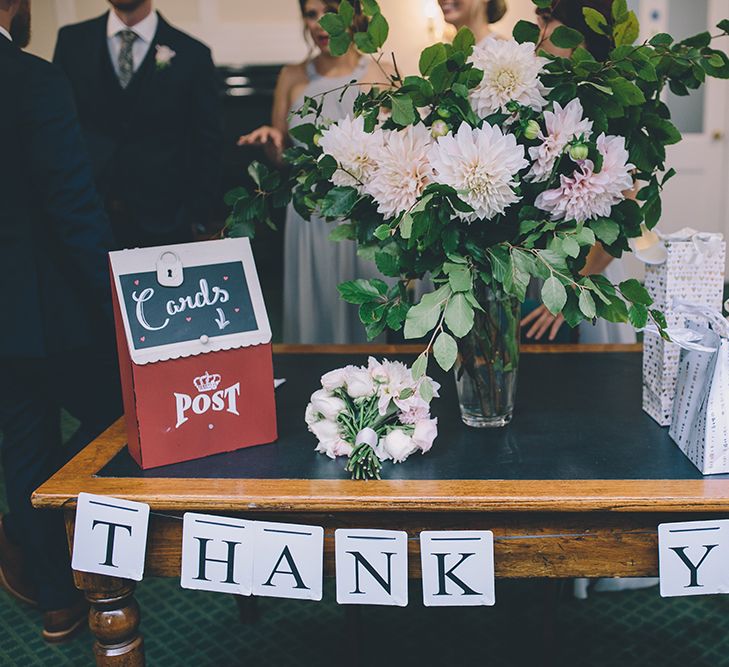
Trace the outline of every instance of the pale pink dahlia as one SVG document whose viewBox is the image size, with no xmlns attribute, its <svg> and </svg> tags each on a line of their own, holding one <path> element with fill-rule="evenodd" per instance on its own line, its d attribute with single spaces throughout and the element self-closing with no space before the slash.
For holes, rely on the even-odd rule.
<svg viewBox="0 0 729 667">
<path fill-rule="evenodd" d="M 584 118 L 582 105 L 578 99 L 573 99 L 563 109 L 560 104 L 555 102 L 553 111 L 545 111 L 544 116 L 546 128 L 546 135 L 541 133 L 540 137 L 543 141 L 540 146 L 529 148 L 529 155 L 534 162 L 531 169 L 526 178 L 536 182 L 540 182 L 548 179 L 556 161 L 571 141 L 581 137 L 588 140 L 592 132 L 592 122 Z"/>
<path fill-rule="evenodd" d="M 629 158 L 623 137 L 601 135 L 597 138 L 597 147 L 603 158 L 603 167 L 599 173 L 594 173 L 594 163 L 590 160 L 581 161 L 572 176 L 560 176 L 560 187 L 542 193 L 536 198 L 535 205 L 539 208 L 550 213 L 552 220 L 573 220 L 580 222 L 590 219 L 609 216 L 613 206 L 624 199 L 623 192 L 633 186 L 631 171 L 635 166 L 627 162 Z"/>
</svg>

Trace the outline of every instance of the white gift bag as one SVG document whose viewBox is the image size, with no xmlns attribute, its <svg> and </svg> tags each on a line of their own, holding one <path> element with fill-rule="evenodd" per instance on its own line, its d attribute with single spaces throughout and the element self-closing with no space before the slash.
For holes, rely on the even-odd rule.
<svg viewBox="0 0 729 667">
<path fill-rule="evenodd" d="M 678 369 L 675 398 L 669 435 L 686 455 L 703 474 L 716 474 L 729 472 L 729 322 L 720 315 L 703 308 L 695 307 L 692 314 L 699 316 L 703 315 L 709 322 L 709 326 L 689 322 L 686 328 L 695 334 L 694 342 L 679 342 L 682 349 Z"/>
<path fill-rule="evenodd" d="M 723 293 L 726 245 L 721 234 L 708 234 L 688 228 L 669 235 L 663 235 L 655 230 L 632 242 L 633 251 L 637 258 L 646 264 L 645 287 L 654 301 L 653 307 L 664 313 L 669 328 L 684 326 L 686 315 L 677 311 L 673 304 L 678 300 L 706 307 L 714 311 L 720 311 Z M 678 345 L 650 336 L 645 338 L 643 360 L 643 409 L 662 426 L 671 424 L 680 350 Z"/>
</svg>

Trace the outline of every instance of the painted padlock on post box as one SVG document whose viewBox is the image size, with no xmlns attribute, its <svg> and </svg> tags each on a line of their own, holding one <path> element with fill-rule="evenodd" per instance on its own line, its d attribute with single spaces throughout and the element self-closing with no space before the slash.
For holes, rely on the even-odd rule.
<svg viewBox="0 0 729 667">
<path fill-rule="evenodd" d="M 277 437 L 270 327 L 248 238 L 213 241 L 110 252 L 117 341 L 130 455 L 145 469 L 274 441 Z"/>
</svg>

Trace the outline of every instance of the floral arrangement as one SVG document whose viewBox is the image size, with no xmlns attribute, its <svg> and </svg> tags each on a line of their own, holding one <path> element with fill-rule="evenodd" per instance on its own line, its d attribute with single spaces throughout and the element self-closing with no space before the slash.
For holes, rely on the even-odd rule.
<svg viewBox="0 0 729 667">
<path fill-rule="evenodd" d="M 530 278 L 542 279 L 541 298 L 551 313 L 562 314 L 570 326 L 599 317 L 643 328 L 650 319 L 663 331 L 666 322 L 641 284 L 633 279 L 614 285 L 601 275 L 582 276 L 588 251 L 598 242 L 614 257 L 630 249 L 629 240 L 656 225 L 661 213 L 661 190 L 674 171 L 666 167 L 666 146 L 682 140 L 661 97 L 666 86 L 679 96 L 699 87 L 707 76 L 729 78 L 729 58 L 711 42 L 729 33 L 729 20 L 720 21 L 716 36 L 706 32 L 678 42 L 664 32 L 638 44 L 639 22 L 624 0 L 614 0 L 610 18 L 585 7 L 586 24 L 613 44 L 606 62 L 599 62 L 583 47 L 584 35 L 562 25 L 549 36 L 555 46 L 572 50 L 571 58 L 549 55 L 540 49 L 543 37 L 537 25 L 520 20 L 510 40 L 488 39 L 476 46 L 471 32 L 462 28 L 451 44 L 439 43 L 424 49 L 419 62 L 420 76 L 401 76 L 393 55 L 394 74 L 383 69 L 381 82 L 361 88 L 351 117 L 332 123 L 322 116 L 320 99 L 307 98 L 299 114 L 307 121 L 291 130 L 297 144 L 284 155 L 292 170 L 284 177 L 256 163 L 249 169 L 256 189 L 237 188 L 226 196 L 232 211 L 226 226 L 230 235 L 252 235 L 254 220 L 270 219 L 271 208 L 290 202 L 305 218 L 313 214 L 334 222 L 331 239 L 356 239 L 360 254 L 373 260 L 382 274 L 394 280 L 354 280 L 338 286 L 343 299 L 359 305 L 360 317 L 370 337 L 402 328 L 407 339 L 430 337 L 413 371 L 424 374 L 430 353 L 445 370 L 453 366 L 458 354 L 458 340 L 468 335 L 482 306 L 483 287 L 504 298 L 524 301 Z M 344 53 L 353 44 L 381 64 L 388 25 L 374 0 L 359 3 L 370 24 L 365 32 L 355 30 L 353 5 L 342 0 L 338 12 L 322 17 L 333 55 Z M 417 304 L 411 303 L 408 285 L 428 274 L 434 286 Z M 550 0 L 532 0 L 540 8 L 550 7 Z"/>
<path fill-rule="evenodd" d="M 313 393 L 306 409 L 305 419 L 309 429 L 319 440 L 316 450 L 334 459 L 339 456 L 348 456 L 346 469 L 354 479 L 380 479 L 381 461 L 391 460 L 395 463 L 403 462 L 414 452 L 419 451 L 424 454 L 429 451 L 437 434 L 437 419 L 430 416 L 430 400 L 438 395 L 439 385 L 424 374 L 415 380 L 410 368 L 400 362 L 384 360 L 379 362 L 371 356 L 366 367 L 349 366 L 331 371 L 320 378 L 322 388 Z"/>
</svg>

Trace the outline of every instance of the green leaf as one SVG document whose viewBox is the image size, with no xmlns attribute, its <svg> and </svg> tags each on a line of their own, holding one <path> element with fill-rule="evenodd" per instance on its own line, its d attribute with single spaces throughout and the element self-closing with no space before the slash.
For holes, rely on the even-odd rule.
<svg viewBox="0 0 729 667">
<path fill-rule="evenodd" d="M 424 76 L 430 75 L 434 67 L 446 61 L 447 57 L 445 45 L 441 43 L 437 43 L 423 50 L 419 60 L 419 71 Z"/>
<path fill-rule="evenodd" d="M 373 16 L 369 23 L 367 32 L 378 50 L 386 41 L 389 33 L 389 26 L 387 21 L 381 13 L 378 13 Z"/>
<path fill-rule="evenodd" d="M 437 325 L 443 309 L 443 302 L 436 302 L 426 301 L 424 297 L 419 304 L 410 308 L 405 321 L 404 336 L 406 339 L 419 338 L 423 337 Z"/>
<path fill-rule="evenodd" d="M 627 19 L 628 13 L 627 0 L 613 0 L 612 5 L 612 17 L 616 23 L 622 23 Z"/>
<path fill-rule="evenodd" d="M 416 119 L 416 113 L 411 97 L 401 96 L 392 96 L 392 121 L 398 125 L 403 126 L 412 125 Z"/>
<path fill-rule="evenodd" d="M 375 262 L 379 271 L 386 276 L 391 277 L 396 277 L 400 275 L 399 257 L 391 252 L 382 251 L 375 254 Z"/>
<path fill-rule="evenodd" d="M 515 40 L 519 43 L 523 43 L 530 42 L 535 44 L 539 42 L 540 36 L 540 31 L 539 26 L 531 22 L 524 20 L 519 20 L 514 27 L 512 34 Z"/>
<path fill-rule="evenodd" d="M 687 38 L 681 41 L 680 44 L 685 46 L 702 48 L 708 46 L 711 42 L 711 34 L 707 31 L 702 32 Z"/>
<path fill-rule="evenodd" d="M 354 35 L 354 41 L 359 51 L 366 54 L 371 54 L 376 53 L 378 49 L 370 34 L 366 32 L 356 32 Z"/>
<path fill-rule="evenodd" d="M 659 196 L 656 196 L 645 202 L 641 210 L 646 224 L 649 229 L 653 229 L 658 223 L 662 214 L 662 204 Z"/>
<path fill-rule="evenodd" d="M 638 37 L 639 33 L 639 23 L 637 17 L 633 11 L 629 12 L 627 20 L 616 25 L 614 29 L 614 37 L 616 45 L 619 46 L 632 45 Z"/>
<path fill-rule="evenodd" d="M 331 218 L 346 218 L 349 214 L 357 201 L 359 197 L 358 191 L 351 187 L 346 187 L 338 186 L 333 188 L 326 194 L 321 203 L 321 212 L 324 217 Z"/>
<path fill-rule="evenodd" d="M 443 370 L 449 371 L 455 363 L 458 351 L 456 341 L 447 332 L 441 332 L 436 339 L 433 348 L 433 353 L 436 360 Z"/>
<path fill-rule="evenodd" d="M 653 302 L 653 301 L 647 291 L 639 281 L 635 279 L 629 279 L 620 283 L 619 287 L 621 292 L 625 298 L 634 303 L 650 306 Z"/>
<path fill-rule="evenodd" d="M 269 170 L 265 165 L 257 161 L 253 161 L 249 166 L 247 171 L 249 175 L 256 185 L 261 186 L 262 182 L 269 174 Z"/>
<path fill-rule="evenodd" d="M 594 300 L 592 296 L 588 290 L 584 289 L 580 290 L 579 305 L 580 310 L 587 319 L 593 319 L 596 315 L 596 308 Z"/>
<path fill-rule="evenodd" d="M 250 195 L 245 188 L 241 187 L 237 187 L 225 193 L 224 199 L 224 203 L 228 206 L 233 206 L 239 199 L 246 198 Z"/>
<path fill-rule="evenodd" d="M 391 227 L 387 224 L 382 224 L 377 227 L 373 233 L 376 238 L 382 241 L 388 239 L 391 235 Z"/>
<path fill-rule="evenodd" d="M 428 358 L 426 352 L 422 352 L 417 358 L 413 364 L 411 371 L 412 376 L 414 380 L 418 380 L 425 375 L 427 368 Z"/>
<path fill-rule="evenodd" d="M 380 13 L 380 9 L 378 4 L 376 0 L 361 0 L 360 4 L 361 4 L 362 11 L 367 17 L 371 18 Z"/>
<path fill-rule="evenodd" d="M 468 301 L 463 293 L 456 293 L 449 301 L 445 311 L 445 321 L 449 329 L 459 338 L 463 337 L 471 331 L 474 323 L 474 309 Z"/>
<path fill-rule="evenodd" d="M 717 24 L 717 28 L 721 30 L 726 33 L 729 33 L 729 19 L 723 19 Z"/>
<path fill-rule="evenodd" d="M 323 15 L 319 21 L 319 25 L 331 36 L 338 35 L 344 32 L 349 24 L 344 22 L 341 16 L 332 12 L 328 12 Z"/>
<path fill-rule="evenodd" d="M 349 49 L 352 42 L 352 38 L 349 32 L 344 32 L 330 36 L 329 49 L 331 55 L 336 57 L 344 55 Z M 361 32 L 356 34 L 362 34 Z"/>
<path fill-rule="evenodd" d="M 646 326 L 648 318 L 648 309 L 645 305 L 639 304 L 633 304 L 629 309 L 628 314 L 630 323 L 637 329 L 641 329 Z"/>
<path fill-rule="evenodd" d="M 573 49 L 581 45 L 584 41 L 584 36 L 579 31 L 560 24 L 552 33 L 549 39 L 557 48 Z"/>
<path fill-rule="evenodd" d="M 312 123 L 304 123 L 304 124 L 292 126 L 289 130 L 289 134 L 294 138 L 301 142 L 310 146 L 313 146 L 313 141 L 314 137 L 319 131 L 317 127 Z"/>
<path fill-rule="evenodd" d="M 590 7 L 583 7 L 582 11 L 585 21 L 590 29 L 594 32 L 600 35 L 607 36 L 608 27 L 604 16 L 598 11 Z"/>
<path fill-rule="evenodd" d="M 334 228 L 329 235 L 329 240 L 337 242 L 340 241 L 355 238 L 355 232 L 354 228 L 352 224 L 341 224 L 334 227 Z"/>
<path fill-rule="evenodd" d="M 652 46 L 670 46 L 673 42 L 672 36 L 666 33 L 658 33 L 649 39 L 648 43 Z"/>
<path fill-rule="evenodd" d="M 562 248 L 565 253 L 570 257 L 575 258 L 579 255 L 580 251 L 580 247 L 578 242 L 571 236 L 565 236 L 562 240 Z"/>
<path fill-rule="evenodd" d="M 342 21 L 345 26 L 349 26 L 352 24 L 354 17 L 354 10 L 352 6 L 348 0 L 341 0 L 339 6 L 338 10 L 338 14 Z"/>
<path fill-rule="evenodd" d="M 342 299 L 348 303 L 357 304 L 363 304 L 380 298 L 381 294 L 377 289 L 370 281 L 363 279 L 357 279 L 339 284 L 337 288 Z"/>
<path fill-rule="evenodd" d="M 633 106 L 645 103 L 645 96 L 641 89 L 634 83 L 622 77 L 617 77 L 609 81 L 610 85 L 618 101 L 625 106 Z"/>
<path fill-rule="evenodd" d="M 607 245 L 610 245 L 616 241 L 620 234 L 620 226 L 612 220 L 605 218 L 599 218 L 589 222 L 590 227 L 600 241 L 601 241 Z"/>
<path fill-rule="evenodd" d="M 466 27 L 462 27 L 455 36 L 452 43 L 454 50 L 461 51 L 468 55 L 475 43 L 475 39 L 471 30 Z"/>
<path fill-rule="evenodd" d="M 542 300 L 547 309 L 555 316 L 562 311 L 567 299 L 567 294 L 564 285 L 554 276 L 550 276 L 544 283 L 542 287 L 541 294 Z"/>
<path fill-rule="evenodd" d="M 472 286 L 472 275 L 471 271 L 467 266 L 461 265 L 456 265 L 454 269 L 448 273 L 449 283 L 453 292 L 463 292 L 471 290 Z"/>
<path fill-rule="evenodd" d="M 429 402 L 433 399 L 434 393 L 433 384 L 427 380 L 420 383 L 419 389 L 421 398 L 425 401 Z"/>
</svg>

